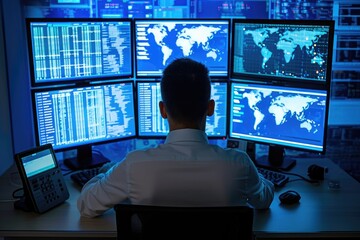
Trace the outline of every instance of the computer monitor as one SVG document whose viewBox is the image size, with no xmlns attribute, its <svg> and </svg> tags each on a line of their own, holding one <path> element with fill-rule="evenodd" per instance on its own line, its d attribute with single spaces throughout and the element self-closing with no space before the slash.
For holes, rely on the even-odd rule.
<svg viewBox="0 0 360 240">
<path fill-rule="evenodd" d="M 275 85 L 232 81 L 230 84 L 230 100 L 229 137 L 257 143 L 269 145 L 269 155 L 261 159 L 256 159 L 256 163 L 261 166 L 272 167 L 287 170 L 294 166 L 295 162 L 284 157 L 284 148 L 291 148 L 299 150 L 321 153 L 325 153 L 329 102 L 329 95 L 327 89 L 317 88 L 308 88 L 306 84 L 302 86 L 277 86 Z"/>
<path fill-rule="evenodd" d="M 292 82 L 304 81 L 316 83 L 324 85 L 330 83 L 332 66 L 332 58 L 334 31 L 334 21 L 330 20 L 289 20 L 267 19 L 232 19 L 232 32 L 231 67 L 230 72 L 231 78 L 240 79 L 245 77 L 257 80 L 260 78 L 265 81 L 287 81 Z"/>
<path fill-rule="evenodd" d="M 94 167 L 108 161 L 99 155 L 92 154 L 92 145 L 128 138 L 136 136 L 135 106 L 134 95 L 134 85 L 133 81 L 124 81 L 122 82 L 116 82 L 97 84 L 92 84 L 82 87 L 70 86 L 58 88 L 43 88 L 33 89 L 32 93 L 36 141 L 37 145 L 52 144 L 55 151 L 61 151 L 69 149 L 77 149 L 77 159 L 65 159 L 64 163 L 72 169 L 82 169 Z"/>
<path fill-rule="evenodd" d="M 159 81 L 137 81 L 137 95 L 138 137 L 151 138 L 165 138 L 169 131 L 167 119 L 163 119 L 160 113 L 159 107 L 159 103 L 162 99 Z M 215 108 L 214 115 L 210 117 L 207 117 L 206 124 L 206 132 L 209 138 L 222 138 L 226 137 L 227 131 L 227 95 L 228 83 L 225 81 L 211 82 L 211 98 L 215 100 Z"/>
<path fill-rule="evenodd" d="M 174 60 L 181 57 L 188 57 L 194 60 L 204 63 L 209 69 L 209 73 L 211 77 L 227 78 L 229 75 L 228 71 L 230 30 L 230 19 L 135 19 L 134 23 L 135 35 L 135 76 L 138 78 L 160 78 L 165 67 Z"/>
<path fill-rule="evenodd" d="M 82 19 L 77 19 L 65 18 L 60 19 L 38 18 L 28 18 L 26 21 L 27 30 L 31 80 L 33 86 L 85 81 L 102 79 L 103 80 L 110 79 L 129 78 L 133 77 L 133 56 L 132 33 L 132 21 L 129 19 L 96 19 L 92 18 Z"/>
</svg>

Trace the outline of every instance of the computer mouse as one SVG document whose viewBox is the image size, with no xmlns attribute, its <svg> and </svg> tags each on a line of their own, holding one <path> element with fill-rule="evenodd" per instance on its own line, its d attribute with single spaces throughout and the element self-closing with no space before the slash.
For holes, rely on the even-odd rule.
<svg viewBox="0 0 360 240">
<path fill-rule="evenodd" d="M 294 204 L 299 202 L 301 198 L 300 194 L 297 192 L 293 190 L 289 190 L 279 195 L 279 199 L 281 203 L 286 204 Z"/>
</svg>

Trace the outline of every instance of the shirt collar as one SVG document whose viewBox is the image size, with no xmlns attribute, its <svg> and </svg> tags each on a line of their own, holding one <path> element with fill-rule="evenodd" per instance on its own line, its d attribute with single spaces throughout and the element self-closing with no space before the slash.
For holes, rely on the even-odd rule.
<svg viewBox="0 0 360 240">
<path fill-rule="evenodd" d="M 208 138 L 205 132 L 201 130 L 195 129 L 180 129 L 176 130 L 170 131 L 166 138 L 165 143 L 168 144 L 174 143 L 177 142 L 193 142 L 208 143 Z"/>
</svg>

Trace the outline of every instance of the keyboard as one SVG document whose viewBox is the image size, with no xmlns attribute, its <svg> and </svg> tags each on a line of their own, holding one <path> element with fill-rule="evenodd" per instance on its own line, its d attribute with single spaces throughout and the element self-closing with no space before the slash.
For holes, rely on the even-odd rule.
<svg viewBox="0 0 360 240">
<path fill-rule="evenodd" d="M 95 167 L 93 168 L 80 170 L 80 171 L 73 173 L 70 175 L 71 179 L 77 184 L 82 187 L 92 178 L 98 174 L 99 174 L 100 167 Z"/>
<path fill-rule="evenodd" d="M 282 187 L 289 181 L 289 177 L 282 173 L 267 169 L 263 168 L 257 167 L 258 172 L 264 176 L 264 178 L 265 178 L 273 183 L 275 187 Z"/>
</svg>

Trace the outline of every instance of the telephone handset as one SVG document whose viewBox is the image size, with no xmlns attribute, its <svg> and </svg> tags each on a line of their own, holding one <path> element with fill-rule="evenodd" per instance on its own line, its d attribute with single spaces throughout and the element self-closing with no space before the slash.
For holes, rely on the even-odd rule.
<svg viewBox="0 0 360 240">
<path fill-rule="evenodd" d="M 27 211 L 34 211 L 40 213 L 42 213 L 62 203 L 69 198 L 69 193 L 60 168 L 57 161 L 54 151 L 51 144 L 47 144 L 16 154 L 15 155 L 15 161 L 23 184 L 24 192 L 24 197 L 16 202 L 15 202 L 13 207 Z"/>
</svg>

